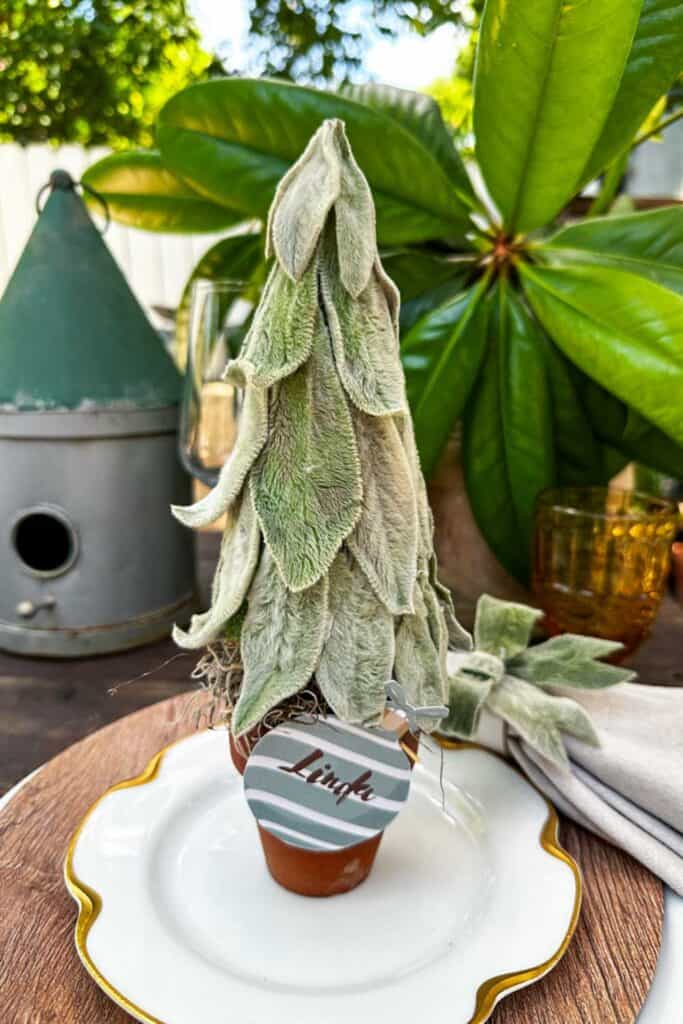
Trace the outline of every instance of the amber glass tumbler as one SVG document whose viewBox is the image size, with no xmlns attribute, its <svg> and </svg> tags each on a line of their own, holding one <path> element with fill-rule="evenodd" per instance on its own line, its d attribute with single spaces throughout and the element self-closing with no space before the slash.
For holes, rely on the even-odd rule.
<svg viewBox="0 0 683 1024">
<path fill-rule="evenodd" d="M 535 599 L 546 614 L 545 627 L 550 634 L 569 632 L 592 635 L 621 642 L 625 649 L 615 660 L 622 660 L 635 651 L 648 635 L 664 593 L 671 562 L 671 547 L 679 521 L 678 509 L 675 503 L 638 492 L 599 488 L 568 487 L 544 491 L 537 499 L 532 580 Z"/>
</svg>

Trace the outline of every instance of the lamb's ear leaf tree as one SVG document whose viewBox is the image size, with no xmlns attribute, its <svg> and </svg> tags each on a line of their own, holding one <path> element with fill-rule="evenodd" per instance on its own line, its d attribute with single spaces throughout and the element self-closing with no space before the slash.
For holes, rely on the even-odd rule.
<svg viewBox="0 0 683 1024">
<path fill-rule="evenodd" d="M 337 94 L 270 80 L 227 79 L 191 86 L 168 101 L 158 124 L 159 168 L 167 170 L 166 204 L 148 202 L 135 181 L 135 155 L 130 158 L 130 179 L 125 189 L 125 159 L 96 165 L 86 175 L 106 195 L 126 192 L 126 222 L 165 231 L 161 207 L 171 228 L 202 208 L 183 193 L 173 209 L 173 177 L 192 193 L 229 219 L 263 223 L 278 182 L 324 118 L 341 117 L 376 201 L 378 237 L 384 265 L 402 290 L 402 352 L 417 441 L 426 473 L 434 472 L 456 420 L 462 420 L 462 456 L 472 509 L 490 546 L 508 570 L 524 580 L 534 498 L 540 488 L 560 482 L 602 483 L 631 458 L 673 475 L 683 476 L 683 429 L 678 400 L 683 382 L 683 210 L 677 206 L 625 216 L 589 218 L 564 226 L 557 219 L 586 181 L 610 169 L 635 143 L 639 126 L 683 68 L 683 7 L 678 0 L 597 0 L 572 6 L 558 0 L 487 0 L 477 48 L 474 88 L 477 176 L 487 188 L 473 188 L 433 100 L 384 86 L 346 86 Z M 229 240 L 214 261 L 217 275 L 245 277 L 232 262 Z M 257 258 L 246 275 L 252 291 L 265 277 Z M 235 243 L 235 261 L 251 242 Z"/>
</svg>

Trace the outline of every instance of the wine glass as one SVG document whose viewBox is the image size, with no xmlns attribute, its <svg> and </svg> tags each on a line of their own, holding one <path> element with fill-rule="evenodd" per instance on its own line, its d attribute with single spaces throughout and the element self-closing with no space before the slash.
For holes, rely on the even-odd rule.
<svg viewBox="0 0 683 1024">
<path fill-rule="evenodd" d="M 199 279 L 193 285 L 190 308 L 187 361 L 181 409 L 179 444 L 181 461 L 189 473 L 208 487 L 214 486 L 221 468 L 232 449 L 236 440 L 240 401 L 239 389 L 222 379 L 227 362 L 237 355 L 246 330 L 253 307 L 244 297 L 245 283 L 231 279 L 209 280 Z"/>
</svg>

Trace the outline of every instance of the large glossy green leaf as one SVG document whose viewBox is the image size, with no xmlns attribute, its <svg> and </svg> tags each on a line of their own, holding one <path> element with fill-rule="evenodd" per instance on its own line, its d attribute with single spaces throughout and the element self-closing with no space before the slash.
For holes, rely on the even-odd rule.
<svg viewBox="0 0 683 1024">
<path fill-rule="evenodd" d="M 683 206 L 669 206 L 657 210 L 622 216 L 588 219 L 562 229 L 535 250 L 543 260 L 553 264 L 561 264 L 569 262 L 592 263 L 613 267 L 639 274 L 683 295 Z"/>
<path fill-rule="evenodd" d="M 509 231 L 530 231 L 548 222 L 577 190 L 579 180 L 612 106 L 634 35 L 642 0 L 583 0 L 577 4 L 561 0 L 487 0 L 478 45 L 474 92 L 474 122 L 477 154 L 485 181 Z"/>
<path fill-rule="evenodd" d="M 265 276 L 265 263 L 263 255 L 264 240 L 261 233 L 246 233 L 222 239 L 208 250 L 195 266 L 184 287 L 176 316 L 174 354 L 178 364 L 184 367 L 187 355 L 190 303 L 193 284 L 197 280 L 230 280 L 241 286 L 233 295 L 226 294 L 222 303 L 224 317 L 228 314 L 230 307 L 239 300 L 246 300 L 255 305 Z M 235 356 L 248 326 L 248 320 L 237 333 L 230 353 Z"/>
<path fill-rule="evenodd" d="M 408 396 L 412 411 L 416 441 L 424 474 L 428 479 L 435 469 L 440 455 L 463 409 L 480 367 L 486 346 L 487 321 L 490 303 L 482 295 L 487 282 L 482 282 L 420 319 L 404 338 L 400 349 L 406 375 Z"/>
<path fill-rule="evenodd" d="M 126 225 L 151 231 L 188 233 L 218 231 L 244 219 L 242 214 L 208 200 L 179 179 L 164 165 L 157 151 L 132 150 L 111 154 L 91 166 L 83 176 L 83 182 L 104 198 L 112 219 Z M 98 201 L 86 193 L 85 200 L 96 209 Z"/>
<path fill-rule="evenodd" d="M 300 156 L 311 136 L 325 118 L 343 118 L 356 159 L 370 183 L 376 201 L 378 237 L 381 244 L 399 244 L 446 236 L 462 237 L 468 226 L 468 211 L 440 163 L 421 141 L 392 117 L 341 96 L 283 82 L 234 78 L 215 80 L 191 86 L 174 96 L 160 112 L 158 138 L 164 161 L 199 193 L 246 216 L 265 217 L 277 184 L 292 162 Z"/>
<path fill-rule="evenodd" d="M 659 97 L 667 91 L 683 66 L 683 4 L 678 0 L 644 0 L 640 18 L 629 57 L 611 110 L 582 176 L 584 182 L 591 180 L 627 147 Z"/>
<path fill-rule="evenodd" d="M 617 449 L 630 459 L 663 473 L 683 480 L 683 448 L 659 429 L 640 417 L 639 430 L 633 431 L 632 412 L 626 405 L 595 382 L 584 376 L 581 391 L 582 402 L 596 435 L 605 443 Z"/>
<path fill-rule="evenodd" d="M 400 326 L 402 337 L 423 316 L 462 292 L 476 265 L 475 255 L 445 256 L 422 249 L 404 249 L 382 253 L 382 261 L 386 272 L 399 288 L 401 295 Z"/>
<path fill-rule="evenodd" d="M 527 580 L 535 500 L 538 493 L 555 482 L 555 463 L 552 429 L 552 413 L 542 338 L 534 322 L 507 284 L 497 285 L 497 306 L 490 319 L 489 342 L 486 360 L 469 401 L 464 422 L 463 456 L 468 495 L 478 524 L 492 549 L 504 566 L 519 579 Z"/>
<path fill-rule="evenodd" d="M 463 163 L 454 145 L 453 138 L 443 119 L 438 103 L 428 95 L 379 83 L 370 82 L 362 84 L 347 84 L 340 89 L 341 93 L 355 101 L 381 111 L 397 121 L 420 141 L 436 158 L 468 205 L 473 202 L 473 191 Z"/>
<path fill-rule="evenodd" d="M 683 419 L 678 398 L 683 380 L 683 298 L 642 277 L 607 267 L 574 265 L 561 268 L 532 267 L 526 263 L 520 269 L 524 288 L 537 316 L 556 343 L 576 365 L 676 440 L 683 443 Z"/>
<path fill-rule="evenodd" d="M 579 385 L 580 372 L 553 343 L 547 340 L 545 350 L 549 385 L 552 404 L 558 483 L 571 485 L 600 484 L 606 478 L 601 446 L 592 428 L 583 406 Z"/>
</svg>

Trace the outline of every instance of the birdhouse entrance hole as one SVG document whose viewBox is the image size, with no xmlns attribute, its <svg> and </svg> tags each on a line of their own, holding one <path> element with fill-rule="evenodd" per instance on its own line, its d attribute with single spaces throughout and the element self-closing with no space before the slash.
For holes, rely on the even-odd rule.
<svg viewBox="0 0 683 1024">
<path fill-rule="evenodd" d="M 77 537 L 74 529 L 63 514 L 51 508 L 40 507 L 27 510 L 21 514 L 15 522 L 12 537 L 13 546 L 24 567 L 33 575 L 44 576 L 57 576 L 67 571 L 75 560 L 77 553 Z"/>
</svg>

